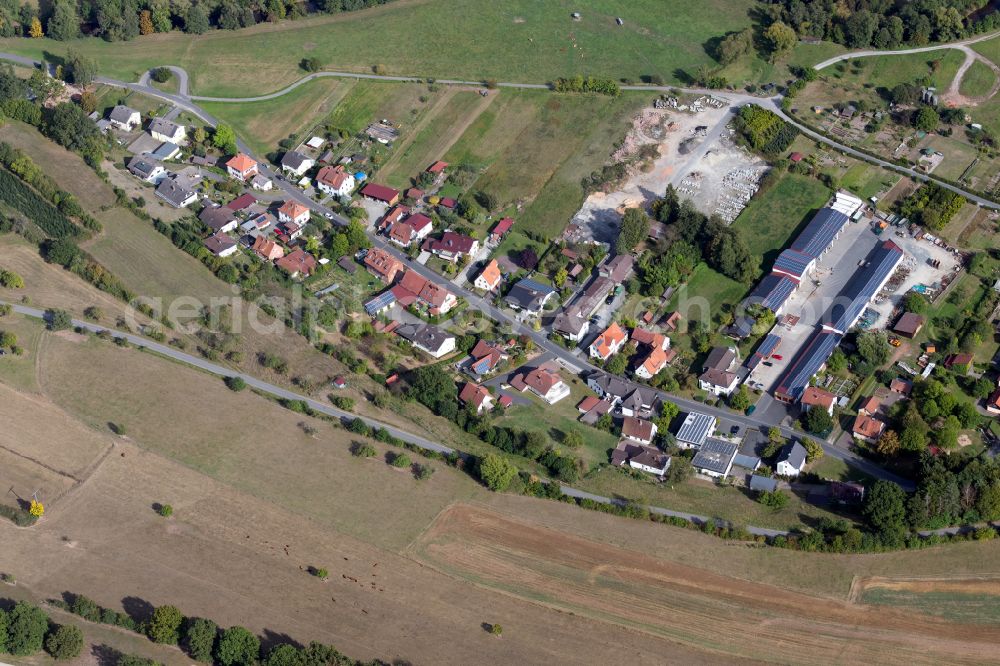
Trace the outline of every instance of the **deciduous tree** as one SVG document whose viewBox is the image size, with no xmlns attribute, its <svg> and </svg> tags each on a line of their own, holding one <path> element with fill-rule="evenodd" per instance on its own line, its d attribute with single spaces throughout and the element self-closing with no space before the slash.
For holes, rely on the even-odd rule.
<svg viewBox="0 0 1000 666">
<path fill-rule="evenodd" d="M 74 625 L 61 625 L 46 638 L 45 645 L 46 650 L 55 660 L 64 660 L 73 659 L 79 656 L 83 648 L 84 640 L 82 631 Z"/>
</svg>

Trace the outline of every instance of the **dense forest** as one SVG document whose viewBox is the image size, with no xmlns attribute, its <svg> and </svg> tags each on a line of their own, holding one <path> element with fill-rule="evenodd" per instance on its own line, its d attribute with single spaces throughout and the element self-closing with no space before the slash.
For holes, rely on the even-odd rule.
<svg viewBox="0 0 1000 666">
<path fill-rule="evenodd" d="M 762 12 L 765 25 L 779 22 L 792 28 L 799 38 L 810 37 L 836 42 L 851 48 L 893 48 L 903 45 L 921 46 L 933 42 L 947 42 L 1000 27 L 1000 16 L 990 0 L 770 0 L 763 3 Z"/>
<path fill-rule="evenodd" d="M 67 40 L 83 35 L 93 35 L 109 41 L 131 40 L 141 35 L 178 30 L 193 34 L 201 34 L 213 29 L 237 29 L 263 22 L 275 22 L 304 15 L 308 11 L 331 13 L 360 10 L 367 7 L 384 4 L 391 0 L 318 0 L 313 4 L 301 3 L 296 0 L 55 0 L 51 3 L 40 3 L 41 11 L 27 1 L 19 5 L 17 0 L 0 0 L 0 36 L 50 37 L 59 40 Z"/>
</svg>

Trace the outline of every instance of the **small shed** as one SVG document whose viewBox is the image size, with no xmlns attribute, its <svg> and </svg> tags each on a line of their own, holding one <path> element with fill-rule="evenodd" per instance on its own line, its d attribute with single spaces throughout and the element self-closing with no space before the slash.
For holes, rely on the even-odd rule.
<svg viewBox="0 0 1000 666">
<path fill-rule="evenodd" d="M 918 314 L 911 312 L 906 312 L 898 320 L 893 329 L 894 332 L 904 337 L 912 339 L 920 332 L 924 324 L 924 317 Z"/>
</svg>

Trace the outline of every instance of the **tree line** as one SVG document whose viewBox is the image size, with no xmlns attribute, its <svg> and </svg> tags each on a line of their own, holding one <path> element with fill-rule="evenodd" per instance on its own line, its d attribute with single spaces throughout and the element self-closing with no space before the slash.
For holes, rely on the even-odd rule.
<svg viewBox="0 0 1000 666">
<path fill-rule="evenodd" d="M 30 657 L 44 650 L 56 660 L 69 660 L 79 656 L 85 643 L 82 631 L 74 625 L 59 625 L 51 621 L 49 617 L 40 607 L 25 601 L 18 601 L 9 612 L 0 608 L 0 655 L 7 653 L 16 657 Z M 5 575 L 5 580 L 9 580 L 9 575 Z"/>
<path fill-rule="evenodd" d="M 17 0 L 0 0 L 0 37 L 17 37 L 37 38 L 45 36 L 62 41 L 88 35 L 114 42 L 131 40 L 140 36 L 177 30 L 192 34 L 202 34 L 214 29 L 234 30 L 265 22 L 274 22 L 302 17 L 309 12 L 336 13 L 354 11 L 387 3 L 392 0 L 319 0 L 315 3 L 302 3 L 291 0 L 59 0 L 41 4 L 41 9 L 30 3 L 18 4 Z"/>
<path fill-rule="evenodd" d="M 225 666 L 363 666 L 381 666 L 384 662 L 377 660 L 362 662 L 347 657 L 333 647 L 315 641 L 304 647 L 285 643 L 263 650 L 259 636 L 244 627 L 236 626 L 223 629 L 210 619 L 187 617 L 175 606 L 167 605 L 156 607 L 149 618 L 137 620 L 125 613 L 102 607 L 84 595 L 67 595 L 70 600 L 50 600 L 50 604 L 79 616 L 88 621 L 115 626 L 144 635 L 155 643 L 178 646 L 195 662 Z M 125 656 L 118 661 L 118 666 L 154 666 L 155 661 L 133 656 Z"/>
<path fill-rule="evenodd" d="M 982 11 L 986 3 L 981 0 L 920 0 L 913 2 L 872 2 L 868 0 L 768 0 L 762 3 L 761 11 L 763 22 L 771 26 L 778 22 L 794 31 L 793 35 L 816 38 L 839 43 L 853 49 L 872 47 L 890 49 L 905 45 L 922 46 L 934 42 L 949 42 L 1000 27 L 1000 15 L 992 8 Z"/>
</svg>

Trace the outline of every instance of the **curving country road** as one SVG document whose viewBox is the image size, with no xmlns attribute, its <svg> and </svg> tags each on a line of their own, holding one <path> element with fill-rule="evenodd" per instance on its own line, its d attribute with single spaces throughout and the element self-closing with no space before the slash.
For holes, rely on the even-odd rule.
<svg viewBox="0 0 1000 666">
<path fill-rule="evenodd" d="M 954 49 L 966 51 L 970 50 L 969 45 L 995 38 L 1000 36 L 1000 30 L 975 37 L 947 43 L 928 46 L 894 50 L 863 50 L 848 52 L 825 60 L 812 67 L 818 70 L 823 69 L 838 62 L 857 58 L 887 55 L 904 55 L 931 52 L 941 50 Z"/>
</svg>

